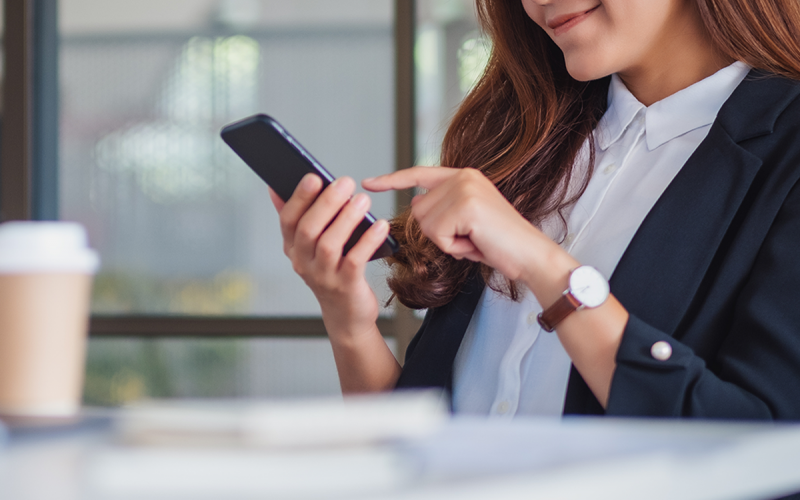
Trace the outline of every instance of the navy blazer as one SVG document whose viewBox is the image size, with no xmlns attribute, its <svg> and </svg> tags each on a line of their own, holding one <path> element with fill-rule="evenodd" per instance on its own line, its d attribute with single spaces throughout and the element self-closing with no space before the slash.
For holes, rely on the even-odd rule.
<svg viewBox="0 0 800 500">
<path fill-rule="evenodd" d="M 568 386 L 563 413 L 573 414 L 754 419 L 800 419 L 800 177 L 800 82 L 752 71 L 724 104 L 705 138 L 648 214 L 626 250 L 610 280 L 611 291 L 630 313 L 618 353 L 607 408 L 603 409 L 573 366 Z M 410 344 L 398 387 L 441 387 L 452 390 L 453 362 L 484 285 L 478 277 L 473 277 L 450 304 L 429 310 L 420 330 Z M 671 344 L 674 352 L 668 361 L 658 361 L 649 354 L 652 344 L 663 339 Z"/>
</svg>

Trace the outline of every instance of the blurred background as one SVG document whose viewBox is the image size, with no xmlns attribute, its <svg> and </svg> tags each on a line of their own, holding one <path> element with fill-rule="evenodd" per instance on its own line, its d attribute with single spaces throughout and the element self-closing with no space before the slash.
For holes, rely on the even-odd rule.
<svg viewBox="0 0 800 500">
<path fill-rule="evenodd" d="M 94 287 L 92 309 L 96 318 L 320 318 L 318 305 L 283 254 L 277 218 L 264 185 L 219 139 L 220 127 L 256 112 L 273 115 L 335 176 L 349 175 L 358 180 L 409 165 L 397 165 L 396 16 L 399 0 L 37 0 L 47 3 L 58 48 L 51 58 L 58 75 L 51 121 L 57 121 L 57 139 L 45 146 L 57 185 L 38 205 L 49 207 L 50 216 L 83 223 L 103 262 Z M 290 328 L 265 338 L 169 336 L 150 331 L 145 336 L 92 336 L 88 353 L 85 404 L 116 405 L 147 397 L 298 397 L 341 394 L 328 339 L 301 336 Z M 448 118 L 485 66 L 490 48 L 478 29 L 472 0 L 416 0 L 413 5 L 413 112 L 415 163 L 434 165 Z M 368 275 L 381 304 L 391 296 L 385 285 L 386 266 L 371 263 Z M 390 218 L 396 210 L 394 194 L 373 195 L 373 215 Z M 382 316 L 393 318 L 393 307 L 383 307 Z"/>
</svg>

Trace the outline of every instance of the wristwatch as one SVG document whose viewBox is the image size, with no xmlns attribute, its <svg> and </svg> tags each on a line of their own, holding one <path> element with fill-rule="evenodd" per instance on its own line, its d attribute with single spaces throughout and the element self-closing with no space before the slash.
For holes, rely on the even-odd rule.
<svg viewBox="0 0 800 500">
<path fill-rule="evenodd" d="M 541 327 L 548 332 L 554 331 L 556 326 L 572 312 L 586 308 L 598 307 L 606 301 L 609 295 L 609 284 L 599 271 L 590 266 L 581 266 L 571 271 L 569 279 L 569 286 L 558 300 L 546 310 L 539 314 L 537 318 Z"/>
</svg>

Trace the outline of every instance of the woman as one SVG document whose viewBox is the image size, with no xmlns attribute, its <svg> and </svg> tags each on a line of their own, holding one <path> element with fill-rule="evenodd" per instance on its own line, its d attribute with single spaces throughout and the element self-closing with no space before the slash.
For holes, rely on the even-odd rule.
<svg viewBox="0 0 800 500">
<path fill-rule="evenodd" d="M 286 252 L 320 302 L 345 392 L 386 390 L 393 387 L 441 386 L 452 390 L 455 411 L 499 415 L 581 413 L 763 419 L 799 419 L 800 410 L 800 309 L 793 304 L 800 278 L 800 141 L 800 3 L 788 0 L 478 0 L 478 12 L 494 47 L 487 71 L 463 103 L 444 139 L 441 168 L 412 168 L 362 182 L 371 191 L 417 187 L 425 190 L 392 224 L 403 249 L 394 259 L 390 286 L 402 303 L 429 311 L 401 369 L 375 327 L 379 307 L 364 278 L 364 264 L 389 231 L 381 221 L 343 258 L 340 249 L 370 204 L 367 195 L 353 195 L 354 182 L 344 177 L 320 194 L 320 179 L 308 176 L 285 206 L 277 200 Z"/>
</svg>

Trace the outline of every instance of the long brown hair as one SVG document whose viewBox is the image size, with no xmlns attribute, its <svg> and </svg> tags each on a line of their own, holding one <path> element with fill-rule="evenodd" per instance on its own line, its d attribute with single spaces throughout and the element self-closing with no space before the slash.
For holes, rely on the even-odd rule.
<svg viewBox="0 0 800 500">
<path fill-rule="evenodd" d="M 450 123 L 442 145 L 441 164 L 454 167 L 473 167 L 484 173 L 523 216 L 534 224 L 572 204 L 587 186 L 588 174 L 581 178 L 577 195 L 567 198 L 575 158 L 583 144 L 593 131 L 606 108 L 608 78 L 580 83 L 567 72 L 562 52 L 526 14 L 520 0 L 476 0 L 478 17 L 483 30 L 493 42 L 491 55 L 485 72 L 464 100 Z M 773 73 L 800 80 L 800 2 L 796 0 L 697 0 L 698 10 L 711 40 L 725 56 Z M 412 308 L 438 307 L 452 300 L 470 275 L 479 271 L 487 284 L 517 299 L 517 290 L 512 282 L 492 283 L 492 269 L 479 263 L 455 259 L 444 253 L 422 233 L 418 224 L 407 209 L 392 220 L 392 232 L 401 244 L 401 250 L 388 261 L 393 270 L 388 284 L 401 303 Z M 589 140 L 591 162 L 595 156 Z"/>
</svg>

